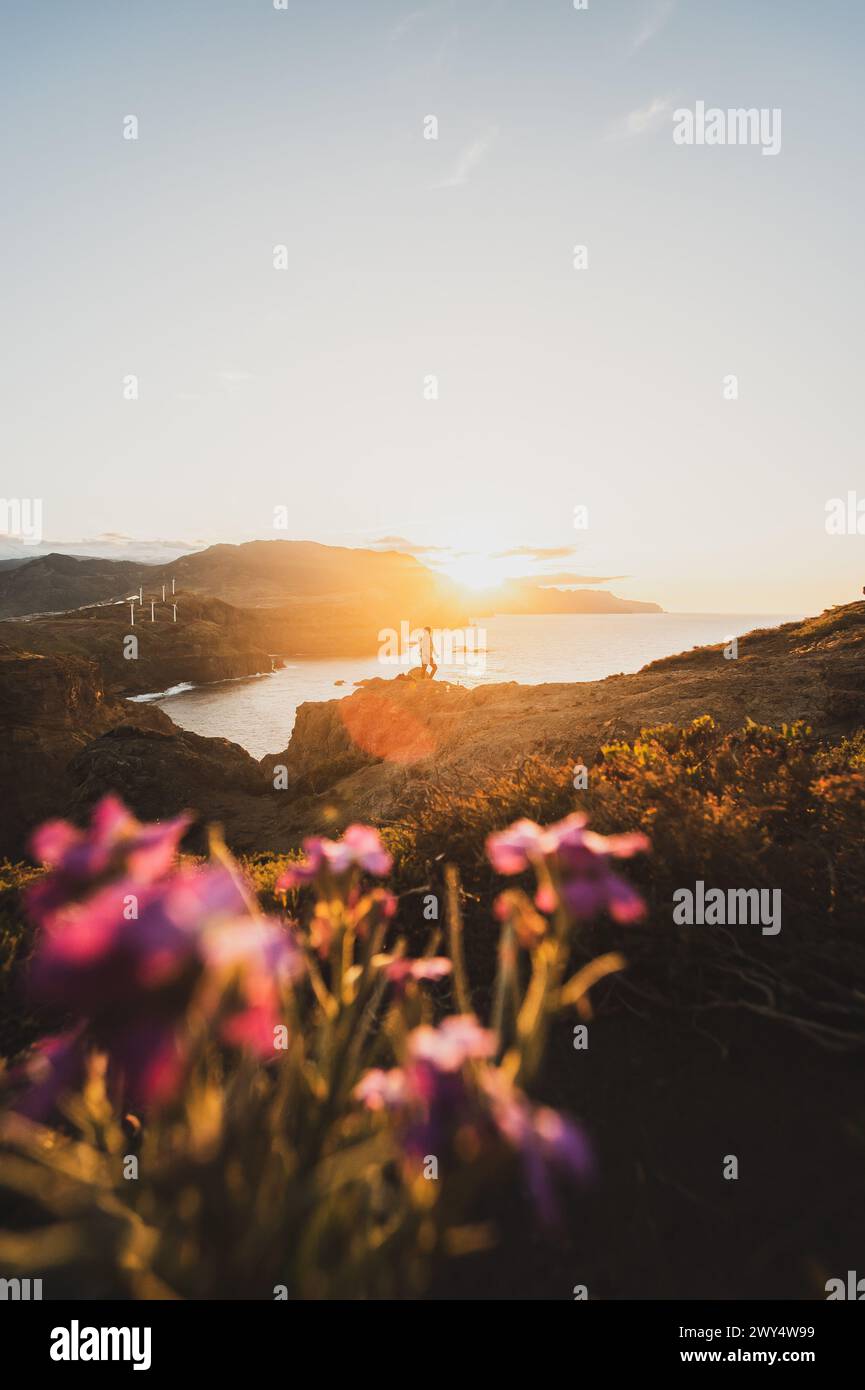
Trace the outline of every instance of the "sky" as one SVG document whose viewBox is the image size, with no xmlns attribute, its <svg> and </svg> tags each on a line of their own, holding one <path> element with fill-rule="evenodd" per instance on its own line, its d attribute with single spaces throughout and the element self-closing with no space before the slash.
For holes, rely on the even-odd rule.
<svg viewBox="0 0 865 1390">
<path fill-rule="evenodd" d="M 290 0 L 85 0 L 70 4 L 4 0 L 0 22 L 1 272 L 6 348 L 0 415 L 0 498 L 42 499 L 44 536 L 55 542 L 128 535 L 151 545 L 293 538 L 360 547 L 393 543 L 469 582 L 530 573 L 597 577 L 617 593 L 685 612 L 808 613 L 857 597 L 865 580 L 864 537 L 826 534 L 826 502 L 865 489 L 861 428 L 863 51 L 865 6 L 854 0 L 592 0 L 580 11 L 571 0 Z M 756 145 L 677 145 L 674 111 L 706 107 L 781 110 L 782 149 L 769 157 Z M 587 247 L 587 268 L 575 269 L 575 246 Z"/>
</svg>

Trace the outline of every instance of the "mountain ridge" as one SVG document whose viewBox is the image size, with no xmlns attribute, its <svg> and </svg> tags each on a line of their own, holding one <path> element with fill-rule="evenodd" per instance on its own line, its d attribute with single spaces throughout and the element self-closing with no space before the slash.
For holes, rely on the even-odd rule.
<svg viewBox="0 0 865 1390">
<path fill-rule="evenodd" d="M 320 542 L 279 539 L 236 544 L 220 543 L 162 563 L 52 553 L 12 561 L 0 567 L 0 619 L 50 615 L 123 598 L 141 586 L 158 595 L 164 583 L 247 608 L 276 608 L 326 600 L 361 618 L 365 611 L 378 626 L 398 625 L 397 619 L 415 615 L 418 622 L 439 626 L 462 626 L 469 608 L 483 616 L 496 612 L 662 611 L 656 604 L 618 598 L 607 591 L 562 589 L 545 586 L 542 577 L 507 581 L 497 588 L 472 597 L 412 556 L 400 551 L 328 546 Z M 334 650 L 333 655 L 352 654 Z"/>
</svg>

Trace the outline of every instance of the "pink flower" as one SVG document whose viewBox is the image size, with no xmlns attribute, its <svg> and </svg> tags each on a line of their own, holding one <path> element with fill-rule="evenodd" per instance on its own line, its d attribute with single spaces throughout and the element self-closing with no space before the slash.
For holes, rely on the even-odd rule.
<svg viewBox="0 0 865 1390">
<path fill-rule="evenodd" d="M 378 831 L 373 828 L 354 823 L 346 829 L 341 845 L 348 846 L 355 863 L 367 872 L 377 877 L 381 877 L 389 873 L 393 863 L 392 857 L 384 848 Z"/>
<path fill-rule="evenodd" d="M 56 909 L 40 933 L 31 966 L 31 988 L 41 1003 L 91 1016 L 119 1013 L 133 1007 L 147 1007 L 148 998 L 179 990 L 186 999 L 203 966 L 199 928 L 205 917 L 238 917 L 246 911 L 244 899 L 232 876 L 222 868 L 180 871 L 161 883 L 141 885 L 129 879 L 100 888 L 88 898 Z"/>
<path fill-rule="evenodd" d="M 407 1078 L 401 1068 L 394 1068 L 387 1071 L 377 1068 L 367 1072 L 355 1088 L 354 1096 L 369 1109 L 375 1111 L 399 1109 L 407 1104 L 409 1096 Z"/>
<path fill-rule="evenodd" d="M 605 910 L 616 922 L 631 923 L 645 914 L 645 904 L 637 891 L 608 867 L 610 858 L 628 858 L 651 847 L 648 838 L 640 832 L 606 837 L 586 830 L 582 827 L 561 822 L 555 855 L 563 882 L 562 897 L 569 914 L 578 921 L 589 920 Z"/>
<path fill-rule="evenodd" d="M 410 1061 L 417 1063 L 428 1063 L 443 1072 L 456 1072 L 468 1059 L 487 1058 L 495 1054 L 497 1046 L 496 1036 L 492 1031 L 483 1029 L 473 1015 L 454 1015 L 445 1018 L 437 1029 L 426 1025 L 413 1030 L 408 1039 L 408 1050 Z"/>
<path fill-rule="evenodd" d="M 436 981 L 451 973 L 453 963 L 446 957 L 430 957 L 413 959 L 401 957 L 390 962 L 385 968 L 386 977 L 401 991 L 410 980 L 419 981 Z"/>
<path fill-rule="evenodd" d="M 474 1086 L 470 1084 L 463 1072 L 464 1063 L 470 1059 L 488 1057 L 495 1051 L 495 1036 L 482 1028 L 472 1016 L 454 1016 L 446 1019 L 437 1029 L 425 1026 L 413 1030 L 408 1037 L 406 1064 L 401 1068 L 367 1073 L 355 1089 L 355 1097 L 372 1110 L 387 1110 L 396 1114 L 403 1150 L 412 1163 L 425 1154 L 433 1153 L 444 1159 L 450 1154 L 454 1155 L 457 1136 L 474 1130 L 479 1144 L 493 1137 L 491 1122 Z"/>
<path fill-rule="evenodd" d="M 650 841 L 645 834 L 638 832 L 608 836 L 585 830 L 584 825 L 569 824 L 573 817 L 551 828 L 551 833 L 556 832 L 555 853 L 561 866 L 578 868 L 584 862 L 586 854 L 623 859 L 632 857 L 639 852 L 647 852 L 650 848 Z"/>
<path fill-rule="evenodd" d="M 173 1099 L 182 1084 L 189 1060 L 189 1035 L 184 1025 L 190 1004 L 211 1021 L 221 1042 L 272 1057 L 282 990 L 302 969 L 302 956 L 281 922 L 245 916 L 244 896 L 231 874 L 221 867 L 179 872 L 160 883 L 142 886 L 131 896 L 129 881 L 104 887 L 87 899 L 56 912 L 39 937 L 31 969 L 31 986 L 39 1002 L 77 1014 L 82 1021 L 73 1032 L 41 1044 L 35 1059 L 12 1078 L 34 1083 L 17 1107 L 33 1115 L 49 1113 L 61 1093 L 84 1079 L 88 1056 L 95 1050 L 107 1056 L 106 1081 L 115 1100 L 133 1108 L 153 1108 Z M 136 915 L 123 915 L 133 895 Z"/>
<path fill-rule="evenodd" d="M 301 954 L 282 923 L 247 915 L 247 896 L 234 874 L 220 865 L 167 872 L 186 819 L 182 818 L 166 827 L 140 826 L 114 798 L 106 798 L 98 807 L 89 833 L 55 821 L 36 835 L 35 842 L 53 868 L 35 905 L 43 921 L 30 967 L 31 991 L 40 1003 L 79 1017 L 75 1029 L 45 1041 L 11 1079 L 33 1084 L 18 1106 L 35 1114 L 49 1112 L 63 1092 L 81 1083 L 94 1058 L 103 1056 L 109 1093 L 118 1103 L 146 1107 L 161 1105 L 178 1093 L 191 1059 L 187 1014 L 193 1002 L 222 1042 L 271 1055 L 283 988 L 301 971 Z"/>
<path fill-rule="evenodd" d="M 281 1019 L 280 1010 L 284 990 L 305 972 L 304 955 L 279 920 L 255 917 L 204 927 L 203 948 L 207 970 L 204 1009 L 208 1007 L 207 995 L 214 996 L 212 1010 L 218 1009 L 218 999 L 233 987 L 236 1004 L 221 1024 L 220 1037 L 228 1044 L 246 1049 L 265 1059 L 273 1055 L 275 1030 Z"/>
<path fill-rule="evenodd" d="M 583 813 L 574 813 L 561 821 L 545 828 L 527 819 L 519 820 L 503 831 L 489 835 L 487 842 L 487 854 L 494 868 L 502 874 L 509 875 L 519 873 L 543 859 L 553 855 L 563 864 L 577 851 L 587 849 L 596 854 L 625 858 L 649 849 L 649 840 L 644 834 L 637 832 L 607 837 L 585 829 L 589 818 Z"/>
<path fill-rule="evenodd" d="M 457 1016 L 446 1019 L 438 1028 L 418 1027 L 409 1036 L 405 1066 L 368 1072 L 355 1089 L 354 1096 L 370 1110 L 394 1115 L 406 1157 L 413 1163 L 427 1154 L 435 1154 L 449 1165 L 459 1163 L 467 1135 L 472 1134 L 475 1151 L 494 1149 L 503 1142 L 520 1156 L 526 1172 L 530 1194 L 545 1222 L 556 1216 L 554 1176 L 585 1179 L 591 1171 L 591 1153 L 583 1131 L 551 1109 L 535 1106 L 496 1069 L 484 1063 L 474 1077 L 463 1068 L 466 1061 L 488 1059 L 495 1049 L 495 1039 L 470 1016 Z"/>
<path fill-rule="evenodd" d="M 51 872 L 31 886 L 27 896 L 27 909 L 37 922 L 45 922 L 54 911 L 71 900 L 121 874 L 137 884 L 153 883 L 169 871 L 191 817 L 185 814 L 164 823 L 142 824 L 135 819 L 118 798 L 110 795 L 103 798 L 93 810 L 89 830 L 82 831 L 65 821 L 57 820 L 44 823 L 33 835 L 31 845 L 33 856 L 49 866 Z"/>
<path fill-rule="evenodd" d="M 495 1034 L 482 1028 L 472 1015 L 454 1015 L 448 1017 L 436 1028 L 424 1025 L 411 1031 L 408 1038 L 406 1066 L 386 1072 L 378 1069 L 368 1072 L 355 1089 L 355 1096 L 371 1109 L 402 1105 L 425 1098 L 430 1091 L 429 1078 L 432 1074 L 456 1076 L 467 1060 L 491 1057 L 496 1049 Z"/>
<path fill-rule="evenodd" d="M 347 828 L 340 842 L 321 837 L 308 837 L 303 842 L 307 857 L 303 862 L 289 866 L 276 884 L 277 891 L 291 890 L 316 879 L 325 872 L 338 878 L 356 867 L 377 877 L 387 874 L 392 866 L 392 856 L 385 850 L 378 831 L 370 827 L 354 824 Z"/>
<path fill-rule="evenodd" d="M 587 817 L 581 813 L 575 813 L 545 829 L 528 820 L 517 821 L 511 827 L 488 838 L 487 853 L 493 866 L 502 874 L 516 874 L 533 865 L 538 869 L 540 880 L 535 899 L 536 907 L 545 912 L 553 912 L 561 900 L 572 918 L 583 922 L 606 910 L 618 922 L 632 922 L 644 914 L 645 906 L 637 891 L 611 871 L 608 861 L 612 858 L 628 858 L 651 847 L 645 834 L 637 832 L 622 835 L 604 836 L 586 829 Z"/>
<path fill-rule="evenodd" d="M 543 857 L 547 852 L 544 830 L 536 823 L 526 818 L 515 822 L 505 830 L 490 835 L 486 843 L 487 855 L 496 871 L 505 875 L 513 875 L 521 872 Z"/>
</svg>

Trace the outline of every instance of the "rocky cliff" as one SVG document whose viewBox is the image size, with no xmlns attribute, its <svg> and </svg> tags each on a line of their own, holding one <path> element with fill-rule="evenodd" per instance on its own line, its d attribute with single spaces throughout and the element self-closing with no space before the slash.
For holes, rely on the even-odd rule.
<svg viewBox="0 0 865 1390">
<path fill-rule="evenodd" d="M 366 816 L 378 822 L 390 820 L 428 777 L 474 780 L 512 770 L 527 755 L 538 752 L 589 765 L 602 743 L 633 736 L 644 726 L 665 723 L 684 724 L 701 714 L 710 714 L 722 728 L 734 728 L 749 718 L 760 723 L 781 724 L 804 718 L 819 734 L 837 735 L 865 724 L 865 602 L 830 610 L 821 617 L 752 633 L 739 640 L 737 657 L 726 657 L 723 645 L 701 648 L 650 664 L 639 672 L 595 682 L 528 686 L 508 683 L 470 689 L 435 681 L 373 680 L 345 699 L 300 706 L 291 742 L 283 752 L 262 761 L 267 773 L 284 766 L 292 794 L 291 824 L 332 824 L 353 816 Z"/>
<path fill-rule="evenodd" d="M 114 790 L 145 820 L 163 819 L 189 809 L 198 815 L 184 844 L 188 850 L 201 852 L 205 849 L 207 824 L 224 825 L 234 850 L 248 853 L 264 847 L 287 848 L 292 840 L 280 827 L 279 810 L 283 803 L 267 796 L 272 789 L 259 764 L 243 749 L 225 739 L 207 738 L 177 728 L 165 715 L 166 727 L 153 728 L 127 723 L 116 726 L 79 749 L 66 768 L 70 788 L 65 811 L 75 819 L 83 818 L 104 793 Z"/>
<path fill-rule="evenodd" d="M 589 765 L 601 744 L 659 723 L 684 724 L 707 712 L 724 728 L 738 727 L 747 719 L 778 725 L 803 718 L 821 735 L 836 737 L 865 724 L 865 602 L 833 609 L 817 618 L 741 637 L 736 658 L 727 659 L 722 646 L 702 648 L 653 663 L 639 672 L 581 684 L 489 685 L 472 690 L 441 682 L 420 682 L 401 677 L 367 682 L 345 699 L 302 705 L 287 749 L 258 763 L 235 744 L 180 731 L 161 711 L 104 696 L 96 666 L 81 661 L 8 653 L 0 665 L 0 719 L 9 729 L 1 770 L 9 792 L 0 823 L 0 854 L 19 851 L 27 832 L 45 814 L 82 814 L 105 791 L 118 791 L 139 815 L 156 819 L 187 807 L 223 824 L 229 844 L 241 851 L 282 851 L 315 829 L 337 830 L 353 818 L 388 824 L 431 778 L 464 786 L 498 774 L 510 774 L 533 752 Z"/>
<path fill-rule="evenodd" d="M 30 830 L 42 820 L 63 811 L 74 798 L 76 783 L 68 770 L 75 755 L 103 733 L 129 720 L 146 729 L 172 728 L 172 722 L 157 709 L 145 706 L 130 706 L 105 694 L 98 666 L 79 657 L 39 655 L 0 645 L 0 782 L 4 790 L 0 805 L 0 857 L 21 857 Z"/>
</svg>

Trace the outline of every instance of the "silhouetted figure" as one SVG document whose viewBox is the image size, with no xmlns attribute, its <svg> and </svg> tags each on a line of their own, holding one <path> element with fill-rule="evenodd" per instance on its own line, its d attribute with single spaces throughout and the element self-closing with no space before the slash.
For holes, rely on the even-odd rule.
<svg viewBox="0 0 865 1390">
<path fill-rule="evenodd" d="M 435 654 L 433 645 L 431 628 L 427 626 L 423 630 L 420 642 L 421 669 L 425 677 L 427 676 L 427 668 L 429 668 L 428 679 L 433 679 L 438 668 L 434 658 Z"/>
</svg>

